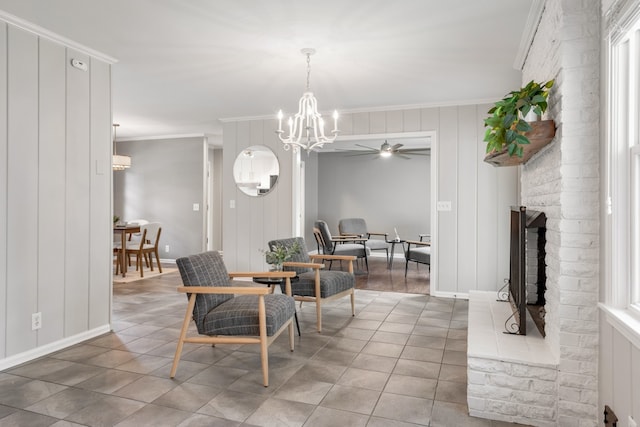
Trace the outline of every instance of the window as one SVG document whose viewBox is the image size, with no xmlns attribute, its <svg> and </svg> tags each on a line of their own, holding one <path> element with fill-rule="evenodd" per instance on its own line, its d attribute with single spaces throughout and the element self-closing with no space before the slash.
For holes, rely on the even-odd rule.
<svg viewBox="0 0 640 427">
<path fill-rule="evenodd" d="M 607 187 L 611 218 L 608 227 L 611 247 L 609 292 L 606 303 L 615 307 L 628 310 L 630 314 L 640 318 L 640 125 L 640 8 L 637 1 L 614 25 L 610 23 L 608 73 L 609 112 L 608 117 L 608 183 Z"/>
</svg>

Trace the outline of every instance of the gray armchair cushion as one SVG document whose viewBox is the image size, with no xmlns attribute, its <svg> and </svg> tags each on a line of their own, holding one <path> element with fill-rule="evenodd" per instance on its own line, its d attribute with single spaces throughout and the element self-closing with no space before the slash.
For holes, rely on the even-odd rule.
<svg viewBox="0 0 640 427">
<path fill-rule="evenodd" d="M 355 287 L 355 276 L 351 273 L 340 271 L 333 271 L 322 269 L 320 271 L 320 286 L 321 298 L 329 297 L 348 289 Z M 297 275 L 297 280 L 291 282 L 292 295 L 297 296 L 315 296 L 315 270 L 309 268 L 285 267 L 284 269 L 290 271 L 296 271 Z M 300 237 L 291 238 L 275 240 L 268 242 L 268 246 L 271 248 L 278 244 L 284 245 L 288 248 L 296 240 L 302 249 L 300 254 L 296 254 L 290 261 L 297 262 L 311 262 L 308 253 L 304 239 Z"/>
<path fill-rule="evenodd" d="M 206 335 L 259 335 L 258 295 L 241 295 L 236 297 L 232 294 L 197 294 L 193 312 L 193 316 L 199 334 Z M 207 252 L 180 258 L 176 260 L 184 286 L 222 287 L 237 286 L 245 286 L 247 282 L 235 282 L 231 281 L 221 256 L 218 252 Z M 295 302 L 293 298 L 282 294 L 270 294 L 264 296 L 266 316 L 267 336 L 271 336 L 281 328 L 284 323 L 295 314 Z"/>
<path fill-rule="evenodd" d="M 222 258 L 218 252 L 212 251 L 180 258 L 175 261 L 178 266 L 184 286 L 215 286 L 220 287 L 232 285 Z M 203 328 L 203 323 L 204 319 L 210 311 L 226 301 L 233 298 L 233 294 L 197 294 L 193 317 L 200 334 L 207 334 Z M 187 294 L 188 299 L 191 296 Z"/>
<path fill-rule="evenodd" d="M 221 304 L 207 313 L 203 320 L 203 327 L 206 335 L 259 335 L 258 296 L 254 295 L 240 295 Z M 266 317 L 267 336 L 272 336 L 295 314 L 295 302 L 293 298 L 282 294 L 270 294 L 264 296 Z"/>
<path fill-rule="evenodd" d="M 271 251 L 278 245 L 281 245 L 287 248 L 289 248 L 293 246 L 296 241 L 300 248 L 299 252 L 293 255 L 289 261 L 294 262 L 310 263 L 311 261 L 308 254 L 308 250 L 305 243 L 304 239 L 300 237 L 293 238 L 288 238 L 269 241 L 268 245 Z M 297 275 L 312 271 L 312 268 L 290 267 L 284 267 L 284 271 L 295 271 Z"/>
<path fill-rule="evenodd" d="M 340 234 L 352 234 L 366 236 L 368 232 L 366 223 L 363 218 L 347 218 L 339 220 L 338 226 Z"/>
<path fill-rule="evenodd" d="M 417 247 L 413 246 L 415 247 L 410 247 L 405 255 L 409 261 L 413 261 L 425 264 L 430 264 L 430 256 L 431 248 L 424 246 Z"/>
</svg>

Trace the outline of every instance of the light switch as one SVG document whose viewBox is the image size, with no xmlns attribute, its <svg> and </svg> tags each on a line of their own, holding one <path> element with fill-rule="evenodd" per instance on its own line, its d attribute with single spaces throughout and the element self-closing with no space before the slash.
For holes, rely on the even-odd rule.
<svg viewBox="0 0 640 427">
<path fill-rule="evenodd" d="M 230 200 L 230 207 L 231 209 L 235 209 L 235 200 Z"/>
<path fill-rule="evenodd" d="M 451 211 L 451 201 L 438 201 L 437 204 L 437 211 Z"/>
<path fill-rule="evenodd" d="M 193 206 L 193 211 L 199 211 L 199 205 L 198 203 L 194 203 Z"/>
</svg>

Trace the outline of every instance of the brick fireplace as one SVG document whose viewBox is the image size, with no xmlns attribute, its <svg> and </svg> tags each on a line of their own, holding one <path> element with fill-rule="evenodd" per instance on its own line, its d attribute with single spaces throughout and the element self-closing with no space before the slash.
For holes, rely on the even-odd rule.
<svg viewBox="0 0 640 427">
<path fill-rule="evenodd" d="M 599 222 L 599 180 L 600 2 L 596 0 L 547 0 L 523 67 L 523 82 L 555 79 L 556 83 L 551 93 L 546 118 L 555 120 L 557 128 L 555 140 L 520 169 L 520 204 L 545 213 L 547 220 L 546 241 L 546 336 L 507 336 L 502 333 L 504 326 L 499 320 L 506 309 L 482 293 L 470 293 L 468 365 L 468 402 L 470 415 L 539 426 L 597 426 L 599 418 L 597 391 L 598 355 Z"/>
</svg>

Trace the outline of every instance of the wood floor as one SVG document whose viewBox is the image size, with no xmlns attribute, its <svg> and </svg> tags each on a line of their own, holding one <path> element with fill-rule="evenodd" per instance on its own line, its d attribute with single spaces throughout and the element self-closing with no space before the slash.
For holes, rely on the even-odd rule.
<svg viewBox="0 0 640 427">
<path fill-rule="evenodd" d="M 386 259 L 379 257 L 370 257 L 368 261 L 369 267 L 369 271 L 366 275 L 366 268 L 362 262 L 353 268 L 356 270 L 356 288 L 380 291 L 389 291 L 405 293 L 424 294 L 428 295 L 430 290 L 430 277 L 429 266 L 410 262 L 406 279 L 404 275 L 405 263 L 403 258 L 395 258 L 391 271 L 387 266 Z M 334 265 L 333 269 L 340 266 Z"/>
</svg>

